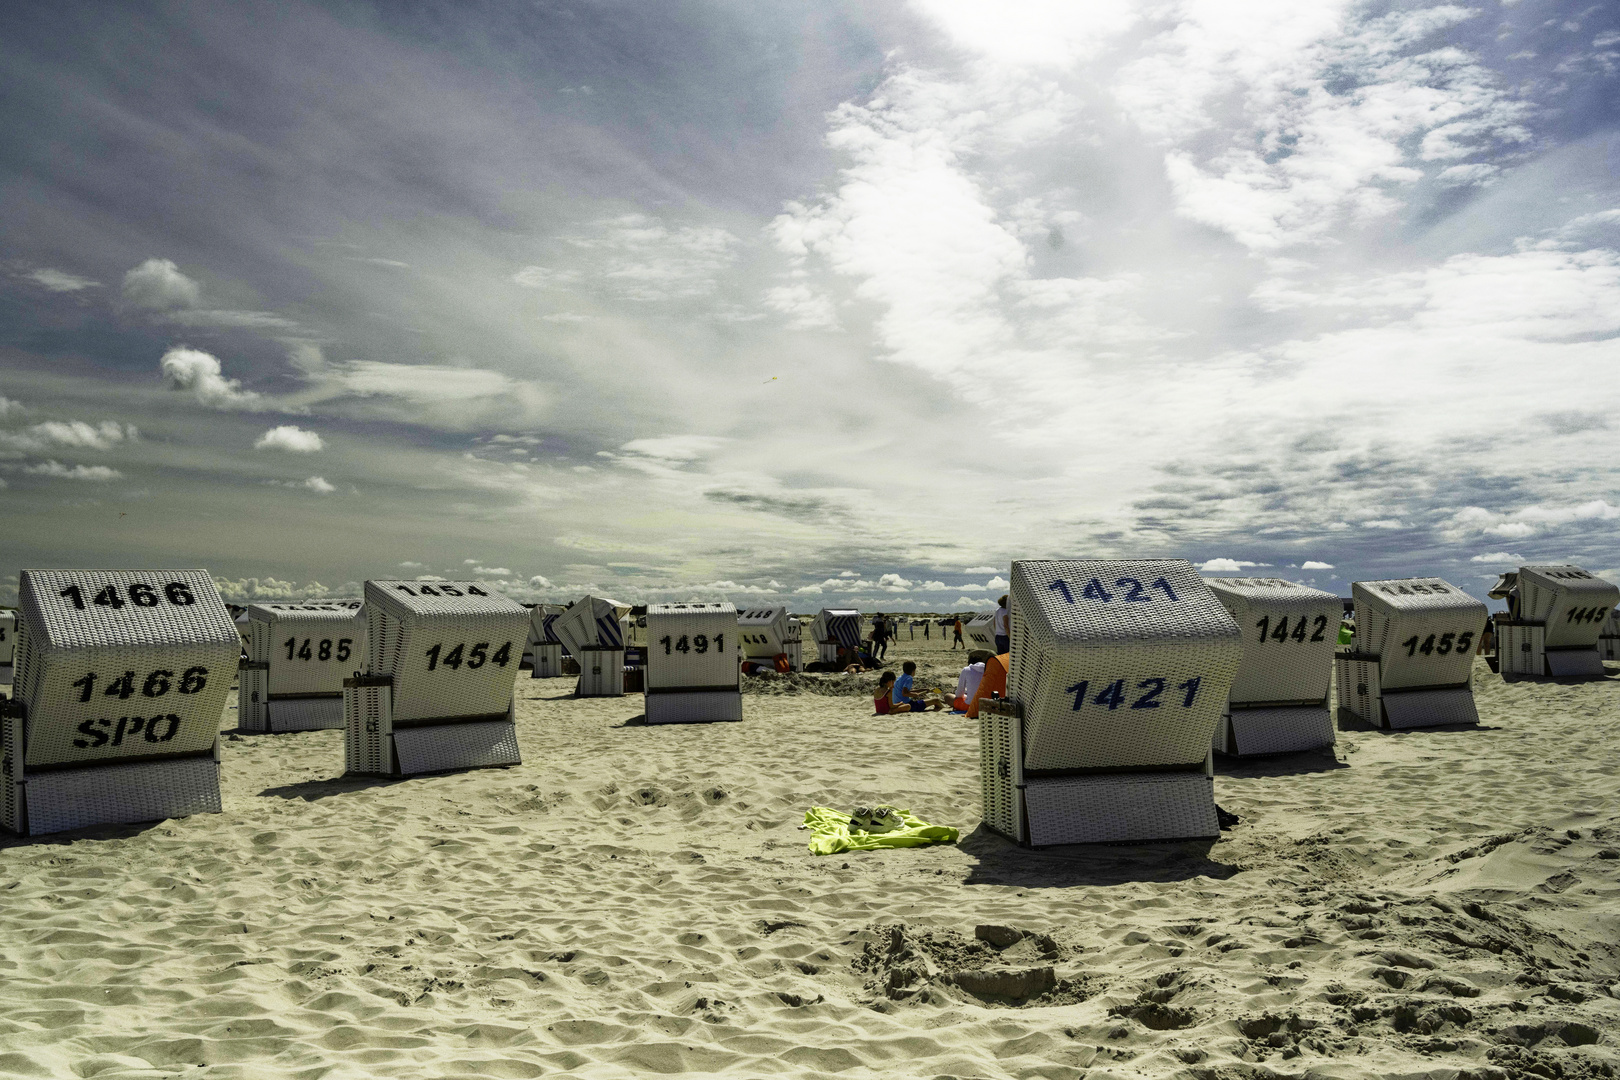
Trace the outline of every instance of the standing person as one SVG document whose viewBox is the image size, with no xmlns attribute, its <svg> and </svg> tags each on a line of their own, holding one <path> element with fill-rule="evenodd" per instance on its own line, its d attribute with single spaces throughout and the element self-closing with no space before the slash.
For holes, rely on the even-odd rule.
<svg viewBox="0 0 1620 1080">
<path fill-rule="evenodd" d="M 873 654 L 878 659 L 886 659 L 886 651 L 889 638 L 889 625 L 883 613 L 878 613 L 874 619 L 873 628 Z"/>
<path fill-rule="evenodd" d="M 993 620 L 993 630 L 998 654 L 1007 653 L 1010 648 L 1009 623 L 1010 616 L 1009 603 L 1009 596 L 1004 594 L 999 601 L 999 605 Z"/>
<path fill-rule="evenodd" d="M 960 617 L 954 619 L 954 638 L 952 646 L 953 651 L 959 646 L 965 648 L 965 644 L 963 636 L 963 623 Z"/>
<path fill-rule="evenodd" d="M 925 635 L 925 640 L 928 640 L 930 636 L 930 630 L 932 622 L 932 619 L 925 619 L 923 623 Z"/>
</svg>

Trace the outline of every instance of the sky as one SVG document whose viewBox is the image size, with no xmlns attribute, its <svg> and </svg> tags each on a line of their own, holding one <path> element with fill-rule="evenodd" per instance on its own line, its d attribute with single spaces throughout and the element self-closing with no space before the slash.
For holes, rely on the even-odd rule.
<svg viewBox="0 0 1620 1080">
<path fill-rule="evenodd" d="M 1400 4 L 1294 0 L 869 4 L 833 2 L 51 3 L 10 6 L 0 62 L 0 602 L 13 602 L 22 567 L 206 567 L 232 601 L 354 595 L 367 577 L 480 577 L 529 602 L 600 593 L 628 602 L 692 599 L 936 612 L 993 607 L 1017 558 L 1187 557 L 1210 573 L 1282 576 L 1348 595 L 1350 581 L 1438 575 L 1482 597 L 1497 574 L 1525 562 L 1569 562 L 1620 579 L 1620 6 L 1540 0 Z"/>
</svg>

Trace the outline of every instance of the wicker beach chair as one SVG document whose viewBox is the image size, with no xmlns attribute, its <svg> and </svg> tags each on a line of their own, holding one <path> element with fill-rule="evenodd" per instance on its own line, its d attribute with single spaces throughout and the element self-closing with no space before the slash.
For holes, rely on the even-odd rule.
<svg viewBox="0 0 1620 1080">
<path fill-rule="evenodd" d="M 1225 755 L 1250 755 L 1294 752 L 1334 745 L 1336 728 L 1328 701 L 1343 605 L 1338 595 L 1277 578 L 1205 578 L 1205 582 L 1241 628 L 1244 655 L 1230 690 L 1228 708 L 1216 730 L 1215 749 Z"/>
<path fill-rule="evenodd" d="M 1512 579 L 1497 583 L 1511 601 L 1508 617 L 1497 617 L 1494 624 L 1500 673 L 1508 680 L 1524 675 L 1572 678 L 1604 677 L 1602 634 L 1620 599 L 1620 587 L 1573 565 L 1521 566 Z"/>
<path fill-rule="evenodd" d="M 1352 648 L 1335 652 L 1335 674 L 1339 707 L 1376 726 L 1399 729 L 1477 722 L 1478 718 L 1470 683 L 1474 652 L 1488 617 L 1485 604 L 1437 577 L 1352 583 L 1356 630 Z"/>
<path fill-rule="evenodd" d="M 609 599 L 587 595 L 567 607 L 552 623 L 553 630 L 570 655 L 580 664 L 580 674 L 576 692 L 579 697 L 620 696 L 624 694 L 624 665 L 630 606 Z"/>
<path fill-rule="evenodd" d="M 532 655 L 531 678 L 553 678 L 562 676 L 562 659 L 566 650 L 555 629 L 556 620 L 567 610 L 565 606 L 552 604 L 537 604 L 530 611 L 531 624 L 528 636 L 531 643 Z"/>
<path fill-rule="evenodd" d="M 1620 606 L 1612 607 L 1599 636 L 1598 649 L 1601 659 L 1611 662 L 1620 662 Z"/>
<path fill-rule="evenodd" d="M 818 662 L 835 663 L 839 660 L 839 647 L 858 652 L 862 641 L 863 619 L 858 609 L 836 609 L 822 608 L 812 623 L 812 636 L 818 647 Z"/>
<path fill-rule="evenodd" d="M 993 655 L 997 653 L 994 628 L 995 611 L 975 614 L 965 622 L 963 631 L 966 648 L 970 651 L 984 651 Z"/>
<path fill-rule="evenodd" d="M 404 776 L 459 769 L 520 764 L 514 721 L 514 689 L 529 612 L 485 582 L 400 581 L 366 581 L 363 592 L 368 619 L 367 670 L 344 681 L 346 771 L 350 773 Z"/>
<path fill-rule="evenodd" d="M 1200 838 L 1219 835 L 1210 763 L 1212 744 L 1242 652 L 1237 625 L 1186 560 L 1018 561 L 1011 564 L 1011 651 L 1007 700 L 980 703 L 981 775 L 986 824 L 1012 838 L 1031 845 Z"/>
<path fill-rule="evenodd" d="M 240 637 L 211 577 L 203 570 L 81 571 L 23 570 L 19 582 L 20 617 L 12 699 L 0 707 L 0 822 L 13 831 L 35 835 L 94 825 L 137 822 L 220 811 L 219 730 L 240 649 Z"/>
<path fill-rule="evenodd" d="M 0 684 L 10 685 L 13 680 L 13 671 L 17 623 L 15 611 L 2 611 L 0 615 Z"/>
<path fill-rule="evenodd" d="M 344 728 L 343 679 L 366 665 L 367 619 L 360 599 L 293 603 L 254 604 L 247 609 L 247 657 L 239 664 L 238 727 L 247 732 L 285 732 Z"/>
<path fill-rule="evenodd" d="M 763 663 L 772 663 L 778 655 L 787 655 L 790 671 L 803 671 L 802 626 L 785 604 L 770 607 L 746 609 L 738 614 L 738 632 L 744 656 L 750 660 Z"/>
<path fill-rule="evenodd" d="M 740 649 L 737 609 L 730 603 L 721 603 L 651 604 L 646 611 L 648 647 L 645 693 L 645 715 L 647 724 L 742 720 L 739 655 Z"/>
</svg>

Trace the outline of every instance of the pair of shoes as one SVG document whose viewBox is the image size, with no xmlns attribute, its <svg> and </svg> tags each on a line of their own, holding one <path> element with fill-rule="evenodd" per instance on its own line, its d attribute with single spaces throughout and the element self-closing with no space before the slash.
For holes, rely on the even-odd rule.
<svg viewBox="0 0 1620 1080">
<path fill-rule="evenodd" d="M 873 808 L 858 806 L 851 811 L 850 830 L 876 834 L 889 832 L 906 826 L 896 807 L 881 805 Z"/>
</svg>

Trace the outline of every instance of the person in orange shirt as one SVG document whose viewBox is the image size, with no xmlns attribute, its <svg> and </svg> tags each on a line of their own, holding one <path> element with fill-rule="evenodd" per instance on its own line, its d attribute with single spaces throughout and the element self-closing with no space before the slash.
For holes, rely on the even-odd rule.
<svg viewBox="0 0 1620 1080">
<path fill-rule="evenodd" d="M 969 718 L 978 718 L 980 701 L 988 700 L 993 693 L 1005 698 L 1006 692 L 1010 653 L 1004 653 L 986 660 L 984 674 L 966 713 Z"/>
</svg>

